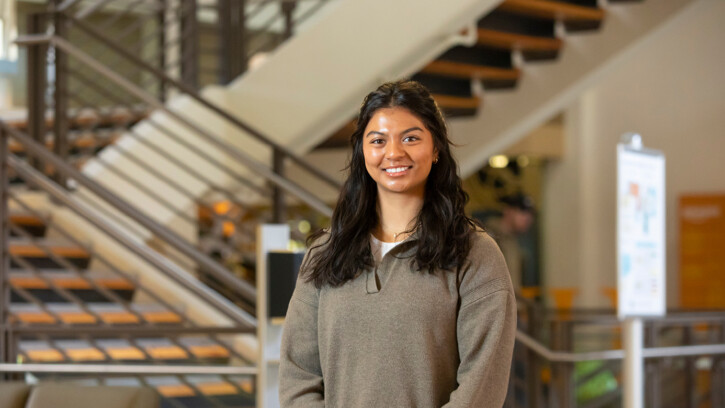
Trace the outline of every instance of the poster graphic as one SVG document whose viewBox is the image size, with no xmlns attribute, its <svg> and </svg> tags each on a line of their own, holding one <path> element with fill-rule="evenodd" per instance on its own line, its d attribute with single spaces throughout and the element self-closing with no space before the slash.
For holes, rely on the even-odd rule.
<svg viewBox="0 0 725 408">
<path fill-rule="evenodd" d="M 659 152 L 647 149 L 634 149 L 621 143 L 618 147 L 618 176 L 617 180 L 618 210 L 617 218 L 618 222 L 617 237 L 618 259 L 618 314 L 620 318 L 631 316 L 650 316 L 665 315 L 665 300 L 665 177 L 664 156 Z"/>
</svg>

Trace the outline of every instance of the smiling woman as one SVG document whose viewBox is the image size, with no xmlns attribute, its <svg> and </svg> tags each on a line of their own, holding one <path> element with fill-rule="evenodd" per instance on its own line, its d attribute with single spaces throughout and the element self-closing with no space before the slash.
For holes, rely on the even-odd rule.
<svg viewBox="0 0 725 408">
<path fill-rule="evenodd" d="M 442 114 L 426 88 L 411 80 L 383 84 L 364 99 L 351 140 L 352 148 L 348 178 L 343 187 L 329 229 L 312 234 L 285 323 L 280 362 L 280 398 L 282 407 L 501 407 L 506 394 L 516 324 L 515 299 L 503 256 L 493 240 L 463 212 L 468 198 L 461 185 Z"/>
</svg>

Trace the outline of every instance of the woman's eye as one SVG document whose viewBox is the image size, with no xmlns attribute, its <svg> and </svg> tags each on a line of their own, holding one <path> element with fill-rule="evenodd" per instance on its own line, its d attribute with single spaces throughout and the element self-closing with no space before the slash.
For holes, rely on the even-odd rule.
<svg viewBox="0 0 725 408">
<path fill-rule="evenodd" d="M 408 136 L 403 139 L 405 141 L 411 142 L 419 140 L 420 139 L 416 136 Z"/>
<path fill-rule="evenodd" d="M 379 144 L 383 143 L 383 139 L 374 139 L 369 143 L 374 144 Z"/>
</svg>

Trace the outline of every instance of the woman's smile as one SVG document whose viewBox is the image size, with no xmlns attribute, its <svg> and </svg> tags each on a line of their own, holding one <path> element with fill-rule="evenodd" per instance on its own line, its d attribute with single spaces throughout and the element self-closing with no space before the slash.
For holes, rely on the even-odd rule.
<svg viewBox="0 0 725 408">
<path fill-rule="evenodd" d="M 396 166 L 394 167 L 390 167 L 383 169 L 386 174 L 391 177 L 401 177 L 408 174 L 408 170 L 412 168 L 412 166 Z"/>
</svg>

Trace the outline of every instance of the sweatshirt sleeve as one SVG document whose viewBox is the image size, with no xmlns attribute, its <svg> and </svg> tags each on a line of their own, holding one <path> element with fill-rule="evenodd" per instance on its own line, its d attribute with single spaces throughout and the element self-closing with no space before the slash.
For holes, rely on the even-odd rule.
<svg viewBox="0 0 725 408">
<path fill-rule="evenodd" d="M 324 390 L 321 366 L 319 356 L 317 324 L 319 292 L 312 283 L 305 282 L 301 277 L 297 282 L 292 298 L 290 302 L 284 324 L 280 355 L 279 390 L 280 403 L 282 408 L 309 408 L 324 407 Z"/>
<path fill-rule="evenodd" d="M 510 277 L 503 257 L 495 242 L 486 234 L 482 233 L 472 249 L 471 262 L 460 284 L 461 301 L 457 322 L 457 332 L 460 362 L 457 374 L 458 388 L 451 393 L 449 402 L 442 407 L 448 408 L 478 407 L 497 408 L 503 406 L 507 394 L 516 328 L 516 304 Z"/>
</svg>

